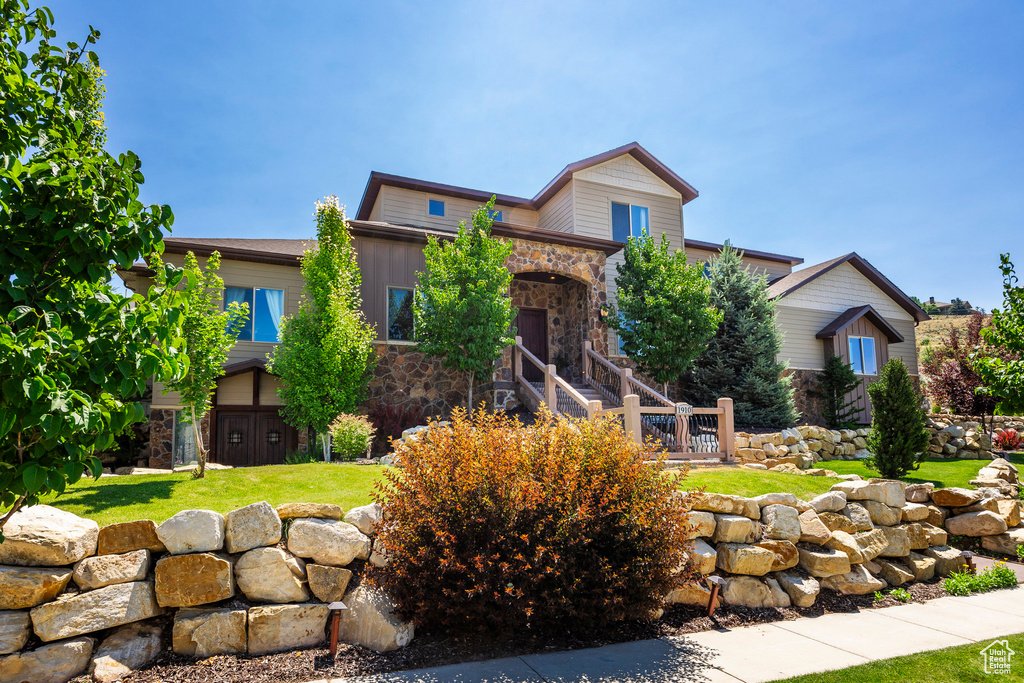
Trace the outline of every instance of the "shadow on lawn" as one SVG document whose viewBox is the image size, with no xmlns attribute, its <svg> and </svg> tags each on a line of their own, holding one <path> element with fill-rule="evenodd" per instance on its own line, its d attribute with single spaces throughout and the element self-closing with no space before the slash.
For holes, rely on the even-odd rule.
<svg viewBox="0 0 1024 683">
<path fill-rule="evenodd" d="M 175 486 L 189 481 L 187 477 L 170 480 L 165 479 L 153 480 L 144 475 L 134 476 L 124 476 L 125 482 L 120 481 L 102 486 L 92 486 L 80 489 L 70 488 L 49 503 L 71 503 L 84 506 L 83 513 L 87 515 L 119 507 L 149 503 L 159 499 L 170 499 L 173 495 Z"/>
</svg>

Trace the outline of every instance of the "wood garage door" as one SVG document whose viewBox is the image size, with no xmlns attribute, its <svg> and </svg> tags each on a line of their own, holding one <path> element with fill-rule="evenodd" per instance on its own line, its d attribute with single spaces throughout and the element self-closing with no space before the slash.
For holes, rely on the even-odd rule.
<svg viewBox="0 0 1024 683">
<path fill-rule="evenodd" d="M 285 424 L 283 418 L 274 410 L 254 410 L 252 411 L 218 411 L 216 426 L 217 433 L 215 461 L 221 464 L 237 467 L 282 464 L 288 451 L 297 449 L 299 435 L 295 429 Z"/>
</svg>

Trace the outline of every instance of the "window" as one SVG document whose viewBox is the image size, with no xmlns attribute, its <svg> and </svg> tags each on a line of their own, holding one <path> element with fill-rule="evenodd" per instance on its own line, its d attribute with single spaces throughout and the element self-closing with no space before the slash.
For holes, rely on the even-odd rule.
<svg viewBox="0 0 1024 683">
<path fill-rule="evenodd" d="M 875 341 L 873 337 L 858 337 L 850 336 L 848 342 L 852 369 L 856 374 L 863 375 L 877 375 L 877 365 L 875 347 Z"/>
<path fill-rule="evenodd" d="M 428 200 L 428 215 L 445 217 L 445 205 L 444 201 L 432 199 Z"/>
<path fill-rule="evenodd" d="M 198 462 L 198 457 L 193 426 L 184 419 L 183 411 L 174 411 L 173 422 L 174 426 L 172 450 L 172 461 L 174 466 L 193 464 Z"/>
<path fill-rule="evenodd" d="M 629 236 L 639 237 L 645 234 L 650 234 L 649 213 L 648 207 L 612 202 L 611 208 L 612 218 L 612 238 L 616 241 L 625 242 Z"/>
<path fill-rule="evenodd" d="M 413 289 L 388 287 L 387 292 L 387 340 L 392 341 L 413 341 Z"/>
<path fill-rule="evenodd" d="M 280 325 L 283 314 L 284 290 L 258 288 L 225 287 L 224 297 L 225 307 L 234 302 L 248 304 L 249 315 L 245 323 L 237 328 L 237 339 L 244 341 L 251 341 L 275 343 L 279 341 Z"/>
<path fill-rule="evenodd" d="M 489 212 L 489 214 L 491 219 L 496 222 L 501 222 L 503 219 L 503 212 L 500 210 L 493 210 Z"/>
</svg>

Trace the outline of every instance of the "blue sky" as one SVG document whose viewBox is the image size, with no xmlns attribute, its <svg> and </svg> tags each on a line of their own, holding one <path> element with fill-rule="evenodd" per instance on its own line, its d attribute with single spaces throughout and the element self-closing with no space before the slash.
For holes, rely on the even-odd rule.
<svg viewBox="0 0 1024 683">
<path fill-rule="evenodd" d="M 108 149 L 138 152 L 147 179 L 143 200 L 173 206 L 176 236 L 312 237 L 314 200 L 336 193 L 354 214 L 371 169 L 531 197 L 566 164 L 636 139 L 699 190 L 700 196 L 685 207 L 686 237 L 802 256 L 809 265 L 855 249 L 910 294 L 946 300 L 957 295 L 985 308 L 1001 303 L 998 253 L 1010 250 L 1024 271 L 1024 125 L 1024 4 L 1017 2 L 450 3 L 396 2 L 52 2 L 60 38 L 80 40 L 90 22 L 104 33 L 97 50 L 107 71 Z"/>
</svg>

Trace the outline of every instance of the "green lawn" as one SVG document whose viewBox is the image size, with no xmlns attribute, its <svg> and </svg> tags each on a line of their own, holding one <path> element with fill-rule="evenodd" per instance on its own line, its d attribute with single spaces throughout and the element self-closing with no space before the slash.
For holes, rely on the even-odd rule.
<svg viewBox="0 0 1024 683">
<path fill-rule="evenodd" d="M 1011 675 L 985 674 L 981 650 L 993 641 L 983 642 L 889 659 L 825 673 L 813 674 L 788 679 L 775 683 L 874 683 L 878 681 L 898 681 L 902 683 L 974 683 L 1007 681 L 1024 679 L 1024 658 L 1019 655 L 1011 656 Z M 1024 653 L 1024 633 L 1006 638 L 1010 649 L 1017 653 Z"/>
<path fill-rule="evenodd" d="M 224 470 L 208 470 L 204 479 L 195 481 L 189 473 L 135 475 L 82 480 L 59 497 L 48 497 L 44 502 L 96 521 L 101 525 L 150 518 L 158 523 L 185 509 L 209 509 L 224 513 L 257 501 L 266 501 L 272 505 L 291 502 L 336 503 L 346 510 L 370 502 L 374 483 L 381 477 L 383 467 L 320 463 L 297 465 L 282 465 Z"/>
<path fill-rule="evenodd" d="M 742 468 L 693 468 L 685 478 L 680 481 L 679 488 L 690 488 L 705 487 L 707 491 L 751 497 L 774 492 L 793 492 L 799 499 L 808 500 L 828 490 L 840 480 L 830 477 L 799 475 Z"/>
<path fill-rule="evenodd" d="M 908 483 L 933 482 L 937 488 L 948 487 L 957 487 L 972 488 L 968 482 L 975 477 L 977 473 L 989 460 L 968 460 L 928 459 L 915 471 L 911 472 L 903 479 Z M 819 468 L 830 469 L 840 474 L 858 474 L 866 479 L 880 475 L 870 470 L 860 461 L 833 460 L 820 462 L 815 466 Z M 1010 461 L 1019 468 L 1024 467 L 1024 453 L 1015 453 L 1010 455 Z"/>
</svg>

